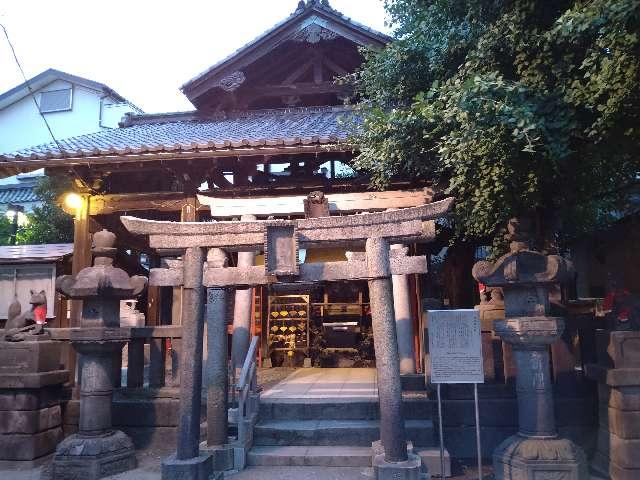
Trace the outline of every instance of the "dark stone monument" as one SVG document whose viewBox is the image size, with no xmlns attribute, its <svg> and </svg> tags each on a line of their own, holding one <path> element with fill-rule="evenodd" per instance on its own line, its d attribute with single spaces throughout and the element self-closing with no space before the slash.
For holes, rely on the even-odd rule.
<svg viewBox="0 0 640 480">
<path fill-rule="evenodd" d="M 556 427 L 549 364 L 549 345 L 561 336 L 564 326 L 563 318 L 549 316 L 549 287 L 567 279 L 570 269 L 568 263 L 560 256 L 543 254 L 530 249 L 531 225 L 527 220 L 511 219 L 508 226 L 511 251 L 493 263 L 482 261 L 475 264 L 472 274 L 477 281 L 489 287 L 503 287 L 506 319 L 494 321 L 496 333 L 506 342 L 512 345 L 517 368 L 516 385 L 518 402 L 519 430 L 517 434 L 508 438 L 498 446 L 492 455 L 496 480 L 539 480 L 543 479 L 566 480 L 589 479 L 584 452 L 570 440 L 559 437 Z"/>
<path fill-rule="evenodd" d="M 601 330 L 596 333 L 598 365 L 587 365 L 587 375 L 598 382 L 599 400 L 599 426 L 597 448 L 591 466 L 599 473 L 614 480 L 628 480 L 640 478 L 640 331 L 629 329 L 639 324 L 640 316 L 637 308 L 638 302 L 630 295 L 624 295 L 624 304 L 613 306 L 611 324 L 615 326 L 622 325 L 623 329 L 612 331 Z M 619 308 L 626 305 L 630 308 Z"/>
<path fill-rule="evenodd" d="M 62 276 L 57 279 L 56 288 L 67 297 L 83 301 L 80 327 L 72 329 L 70 336 L 72 345 L 81 356 L 80 389 L 80 408 L 79 431 L 64 440 L 56 450 L 52 466 L 53 480 L 69 480 L 74 479 L 92 480 L 119 473 L 135 467 L 135 453 L 132 441 L 125 433 L 112 429 L 112 396 L 114 385 L 114 371 L 113 362 L 129 338 L 129 330 L 120 326 L 120 300 L 134 298 L 142 292 L 146 285 L 146 278 L 137 276 L 130 277 L 122 270 L 113 266 L 115 235 L 103 229 L 94 235 L 93 244 L 94 265 L 83 269 L 75 276 Z"/>
<path fill-rule="evenodd" d="M 61 426 L 61 405 L 65 397 L 65 391 L 62 386 L 68 379 L 69 371 L 60 369 L 61 345 L 51 339 L 39 324 L 37 329 L 32 329 L 36 325 L 33 321 L 10 325 L 8 330 L 4 331 L 0 340 L 0 462 L 11 462 L 9 466 L 27 466 L 36 465 L 54 451 L 63 434 Z"/>
</svg>

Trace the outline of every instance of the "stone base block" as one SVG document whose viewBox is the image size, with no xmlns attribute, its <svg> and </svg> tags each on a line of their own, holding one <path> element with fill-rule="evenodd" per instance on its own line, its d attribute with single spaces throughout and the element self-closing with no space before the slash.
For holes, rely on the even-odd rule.
<svg viewBox="0 0 640 480">
<path fill-rule="evenodd" d="M 570 440 L 558 438 L 529 438 L 514 434 L 498 446 L 493 456 L 494 474 L 496 480 L 551 478 L 561 478 L 565 480 L 589 480 L 588 468 L 584 452 Z"/>
<path fill-rule="evenodd" d="M 439 447 L 432 447 L 428 448 L 419 448 L 414 453 L 420 457 L 422 461 L 423 471 L 428 472 L 430 475 L 442 477 L 441 472 L 440 451 Z M 446 448 L 444 451 L 444 477 L 451 477 L 451 456 Z"/>
<path fill-rule="evenodd" d="M 63 387 L 58 385 L 36 389 L 0 389 L 0 411 L 33 410 L 41 409 L 57 405 L 67 400 L 71 394 L 71 389 L 67 387 Z"/>
<path fill-rule="evenodd" d="M 39 389 L 45 387 L 56 385 L 60 385 L 68 381 L 69 377 L 69 370 L 56 370 L 52 371 L 35 373 L 12 373 L 0 374 L 0 389 L 15 389 L 19 390 L 28 389 Z"/>
<path fill-rule="evenodd" d="M 221 471 L 212 476 L 213 472 L 212 465 L 212 459 L 210 453 L 201 452 L 199 456 L 185 460 L 178 460 L 174 453 L 162 461 L 162 480 L 209 480 L 210 477 L 215 479 L 223 477 Z"/>
<path fill-rule="evenodd" d="M 99 436 L 87 436 L 80 434 L 75 434 L 65 439 L 57 448 L 52 464 L 52 480 L 93 480 L 124 472 L 136 468 L 136 463 L 134 447 L 130 438 L 121 431 L 113 431 L 107 434 Z"/>
<path fill-rule="evenodd" d="M 591 466 L 595 472 L 605 478 L 613 480 L 637 480 L 640 476 L 640 468 L 624 468 L 610 461 L 610 459 L 599 452 L 596 452 L 592 461 Z"/>
<path fill-rule="evenodd" d="M 30 373 L 47 372 L 55 370 L 59 368 L 62 344 L 58 342 L 53 341 L 42 336 L 39 336 L 30 341 L 11 342 L 0 340 L 0 374 L 11 373 Z"/>
<path fill-rule="evenodd" d="M 30 461 L 49 454 L 53 452 L 58 444 L 63 438 L 62 428 L 58 427 L 33 434 L 6 434 L 0 435 L 0 460 L 21 461 Z"/>
<path fill-rule="evenodd" d="M 375 457 L 380 455 L 384 455 L 384 448 L 382 444 L 381 440 L 377 440 L 372 442 L 371 446 L 372 456 L 372 462 Z M 407 453 L 412 454 L 414 450 L 413 442 L 410 440 L 406 442 L 407 446 Z"/>
<path fill-rule="evenodd" d="M 312 363 L 311 358 L 307 357 L 305 357 L 303 361 L 303 368 L 310 368 L 312 367 Z"/>
<path fill-rule="evenodd" d="M 376 480 L 429 480 L 429 474 L 422 471 L 420 457 L 414 454 L 410 453 L 407 460 L 403 462 L 386 462 L 384 458 L 384 454 L 375 456 L 372 463 L 374 472 L 374 476 Z"/>
<path fill-rule="evenodd" d="M 407 441 L 407 451 L 409 455 L 417 455 L 421 461 L 421 469 L 423 473 L 428 473 L 435 476 L 441 476 L 440 449 L 435 447 L 420 447 L 416 449 L 411 441 Z M 380 440 L 372 442 L 371 450 L 372 452 L 372 463 L 375 462 L 375 458 L 381 455 L 384 456 L 384 449 Z M 444 463 L 445 477 L 451 477 L 451 460 L 449 452 L 445 448 L 444 453 Z"/>
<path fill-rule="evenodd" d="M 422 391 L 426 390 L 425 374 L 401 374 L 401 383 L 403 391 Z"/>
<path fill-rule="evenodd" d="M 0 434 L 10 434 L 15 433 L 32 434 L 53 428 L 58 427 L 62 424 L 61 409 L 59 405 L 38 410 L 8 411 L 0 411 Z"/>
<path fill-rule="evenodd" d="M 600 425 L 614 434 L 625 439 L 640 439 L 640 411 L 627 411 L 609 407 L 608 410 L 605 406 L 600 413 Z"/>
<path fill-rule="evenodd" d="M 605 457 L 610 458 L 612 462 L 624 468 L 633 469 L 640 469 L 640 439 L 624 439 L 611 432 L 601 429 L 598 431 L 597 451 Z"/>
<path fill-rule="evenodd" d="M 210 455 L 211 457 L 212 467 L 213 471 L 225 471 L 234 469 L 234 448 L 232 445 L 212 446 L 208 446 L 205 441 L 200 444 L 200 449 L 201 453 Z"/>
<path fill-rule="evenodd" d="M 50 463 L 53 457 L 52 453 L 35 459 L 22 461 L 0 460 L 0 470 L 27 470 L 41 467 Z M 45 478 L 43 475 L 41 478 Z"/>
</svg>

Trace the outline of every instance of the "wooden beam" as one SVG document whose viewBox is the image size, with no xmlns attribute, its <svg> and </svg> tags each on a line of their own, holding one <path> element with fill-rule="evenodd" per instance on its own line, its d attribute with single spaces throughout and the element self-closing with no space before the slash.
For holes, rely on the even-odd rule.
<svg viewBox="0 0 640 480">
<path fill-rule="evenodd" d="M 322 59 L 320 56 L 316 56 L 316 57 L 313 62 L 313 80 L 315 84 L 319 85 L 324 82 L 323 81 L 323 74 Z"/>
<path fill-rule="evenodd" d="M 269 85 L 247 88 L 242 91 L 242 96 L 245 101 L 250 101 L 257 98 L 264 97 L 273 97 L 295 95 L 308 95 L 332 93 L 347 93 L 352 90 L 349 86 L 336 84 L 332 81 L 321 81 L 317 83 L 313 82 L 296 83 L 289 85 Z"/>
<path fill-rule="evenodd" d="M 181 214 L 180 221 L 183 222 L 198 222 L 197 215 L 198 202 L 196 196 L 188 196 L 184 198 L 184 202 L 180 210 Z"/>
<path fill-rule="evenodd" d="M 162 212 L 173 212 L 180 211 L 186 200 L 185 194 L 181 192 L 159 192 L 157 193 L 142 193 L 120 194 L 98 195 L 93 197 L 90 206 L 90 216 L 109 214 L 120 212 L 147 210 Z"/>
<path fill-rule="evenodd" d="M 282 85 L 291 85 L 298 79 L 303 76 L 303 74 L 313 66 L 315 62 L 315 59 L 311 59 L 304 63 L 293 71 L 293 72 L 286 77 L 284 81 L 282 81 Z"/>
<path fill-rule="evenodd" d="M 303 215 L 305 195 L 269 197 L 224 198 L 198 195 L 199 203 L 209 208 L 212 218 L 225 218 L 251 214 L 260 216 L 277 215 Z M 380 211 L 392 208 L 401 208 L 414 207 L 430 203 L 433 197 L 433 191 L 424 189 L 413 191 L 395 191 L 327 194 L 330 212 L 337 213 L 346 213 Z"/>
<path fill-rule="evenodd" d="M 269 215 L 304 215 L 303 202 L 307 195 L 291 195 L 289 191 L 300 191 L 300 184 L 289 186 L 246 187 L 245 197 L 235 198 L 237 191 L 230 192 L 225 196 L 198 195 L 198 210 L 210 210 L 213 218 L 223 218 L 239 216 L 244 214 Z M 130 213 L 140 211 L 167 212 L 179 212 L 187 200 L 183 192 L 161 192 L 139 193 L 132 193 L 95 195 L 91 197 L 89 214 L 93 217 L 126 212 Z M 396 190 L 383 192 L 341 193 L 327 193 L 331 211 L 344 213 L 349 212 L 383 210 L 387 208 L 404 208 L 429 203 L 433 197 L 433 192 L 429 189 L 422 190 Z M 341 190 L 366 189 L 366 184 L 351 185 L 343 184 L 332 184 L 329 188 Z M 322 190 L 328 187 L 324 182 L 304 184 L 306 190 Z"/>
<path fill-rule="evenodd" d="M 324 58 L 323 56 L 323 61 L 324 65 L 337 75 L 344 75 L 350 72 L 347 71 L 347 70 L 336 63 L 329 58 L 325 56 Z"/>
</svg>

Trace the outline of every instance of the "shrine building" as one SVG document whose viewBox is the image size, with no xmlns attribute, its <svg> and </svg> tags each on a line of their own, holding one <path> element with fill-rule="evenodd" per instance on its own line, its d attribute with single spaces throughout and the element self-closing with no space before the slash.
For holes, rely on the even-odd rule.
<svg viewBox="0 0 640 480">
<path fill-rule="evenodd" d="M 243 47 L 185 83 L 181 89 L 195 107 L 191 112 L 127 115 L 119 128 L 62 140 L 55 144 L 40 145 L 0 157 L 1 174 L 7 176 L 44 167 L 47 174 L 73 177 L 77 187 L 73 265 L 74 274 L 90 264 L 91 235 L 104 227 L 116 233 L 120 247 L 131 251 L 130 257 L 119 259 L 132 274 L 161 265 L 162 260 L 143 238 L 128 233 L 119 221 L 122 215 L 183 222 L 280 218 L 286 219 L 371 212 L 422 205 L 432 200 L 432 193 L 421 181 L 393 183 L 388 192 L 371 192 L 368 178 L 348 166 L 358 149 L 349 143 L 350 129 L 357 128 L 358 118 L 348 104 L 353 91 L 336 79 L 354 72 L 363 61 L 362 48 L 381 49 L 391 38 L 343 16 L 326 1 L 301 2 L 290 16 Z M 312 359 L 317 366 L 359 365 L 354 358 L 371 366 L 374 351 L 362 352 L 362 338 L 371 337 L 367 282 L 346 282 L 313 287 L 279 285 L 254 289 L 250 297 L 236 297 L 235 316 L 250 315 L 253 334 L 261 335 L 260 356 L 264 364 L 301 366 Z M 410 326 L 404 339 L 409 371 L 420 369 L 420 282 L 417 274 L 396 281 L 396 310 Z M 148 326 L 180 325 L 180 288 L 151 287 L 146 300 L 138 303 Z M 300 261 L 311 262 L 346 259 L 344 248 L 301 251 Z M 80 308 L 72 301 L 69 320 L 58 314 L 58 327 L 75 326 Z M 261 251 L 239 261 L 264 263 Z M 231 262 L 239 262 L 237 252 Z"/>
</svg>

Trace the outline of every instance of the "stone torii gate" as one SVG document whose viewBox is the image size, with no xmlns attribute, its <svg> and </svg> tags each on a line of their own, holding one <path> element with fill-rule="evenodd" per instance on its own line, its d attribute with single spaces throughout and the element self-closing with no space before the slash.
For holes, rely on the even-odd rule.
<svg viewBox="0 0 640 480">
<path fill-rule="evenodd" d="M 427 272 L 427 262 L 425 256 L 406 256 L 406 249 L 390 249 L 390 244 L 399 243 L 428 242 L 435 237 L 435 220 L 447 214 L 453 203 L 453 198 L 417 207 L 374 213 L 292 220 L 281 220 L 214 222 L 172 222 L 147 220 L 125 216 L 120 220 L 131 233 L 149 236 L 149 246 L 158 250 L 185 251 L 182 260 L 168 261 L 169 269 L 151 269 L 150 285 L 183 286 L 182 306 L 183 342 L 180 377 L 181 385 L 177 451 L 163 462 L 163 479 L 181 478 L 204 479 L 212 473 L 210 455 L 199 449 L 199 427 L 201 404 L 204 287 L 220 291 L 238 287 L 250 287 L 280 282 L 305 284 L 334 281 L 367 280 L 369 288 L 378 382 L 381 442 L 385 453 L 374 457 L 373 464 L 379 478 L 417 478 L 420 467 L 420 457 L 408 453 L 403 418 L 399 359 L 394 312 L 391 276 Z M 304 264 L 298 262 L 298 248 L 328 247 L 361 248 L 364 244 L 366 252 L 352 252 L 346 261 Z M 226 267 L 225 251 L 253 251 L 264 250 L 265 266 Z M 208 425 L 220 428 L 226 437 L 226 399 L 208 412 Z M 226 391 L 226 381 L 217 374 L 215 380 L 219 391 Z M 208 438 L 221 437 L 214 432 L 208 432 Z M 222 360 L 226 366 L 226 348 Z M 219 438 L 220 443 L 226 443 L 226 438 Z"/>
</svg>

